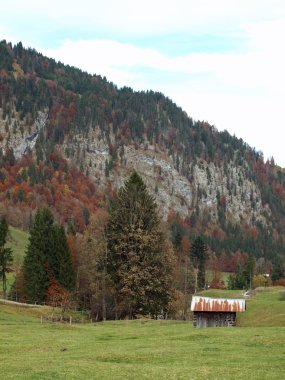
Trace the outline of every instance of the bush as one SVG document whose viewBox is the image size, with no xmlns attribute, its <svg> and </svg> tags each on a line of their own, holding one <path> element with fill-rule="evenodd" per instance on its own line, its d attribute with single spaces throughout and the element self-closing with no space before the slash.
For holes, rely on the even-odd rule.
<svg viewBox="0 0 285 380">
<path fill-rule="evenodd" d="M 275 281 L 274 282 L 274 286 L 281 286 L 285 287 L 285 278 L 280 278 L 282 279 L 279 279 Z"/>
<path fill-rule="evenodd" d="M 258 275 L 253 276 L 252 285 L 253 289 L 257 288 L 258 287 L 262 287 L 271 286 L 272 284 L 272 282 L 270 278 L 265 276 L 266 275 L 260 274 Z"/>
</svg>

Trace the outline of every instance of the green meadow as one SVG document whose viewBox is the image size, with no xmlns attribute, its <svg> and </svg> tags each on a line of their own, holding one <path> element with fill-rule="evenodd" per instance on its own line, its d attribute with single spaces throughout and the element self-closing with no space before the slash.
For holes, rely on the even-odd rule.
<svg viewBox="0 0 285 380">
<path fill-rule="evenodd" d="M 11 248 L 13 252 L 13 266 L 14 272 L 8 273 L 7 278 L 7 283 L 8 291 L 14 282 L 15 274 L 20 268 L 22 264 L 25 252 L 26 247 L 28 243 L 28 239 L 29 235 L 28 233 L 20 230 L 11 226 L 9 226 L 9 235 L 8 239 L 7 246 Z M 0 297 L 2 293 L 2 288 L 0 288 Z"/>
<path fill-rule="evenodd" d="M 9 226 L 9 234 L 7 246 L 11 247 L 13 252 L 14 258 L 16 260 L 23 260 L 25 250 L 28 243 L 28 239 L 29 235 L 27 232 L 20 230 L 11 226 Z"/>
<path fill-rule="evenodd" d="M 1 378 L 6 379 L 206 379 L 285 379 L 285 288 L 270 288 L 268 289 L 259 289 L 247 303 L 247 311 L 238 320 L 239 327 L 198 329 L 193 328 L 191 322 L 143 320 L 80 324 L 76 325 L 49 323 L 41 323 L 41 316 L 51 312 L 50 308 L 26 308 L 0 304 L 0 338 Z M 206 291 L 203 295 L 229 297 L 228 292 L 216 291 Z M 231 292 L 231 297 L 239 293 Z"/>
</svg>

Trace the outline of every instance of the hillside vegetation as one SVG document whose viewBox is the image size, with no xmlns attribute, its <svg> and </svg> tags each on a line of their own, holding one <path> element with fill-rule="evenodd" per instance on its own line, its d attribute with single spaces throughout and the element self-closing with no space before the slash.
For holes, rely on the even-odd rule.
<svg viewBox="0 0 285 380">
<path fill-rule="evenodd" d="M 21 43 L 14 45 L 1 40 L 0 48 L 0 217 L 4 215 L 10 225 L 33 231 L 24 264 L 21 269 L 21 252 L 15 254 L 13 273 L 18 278 L 8 295 L 12 298 L 35 302 L 58 302 L 58 298 L 74 302 L 98 320 L 132 317 L 166 315 L 181 319 L 186 318 L 191 294 L 194 290 L 210 287 L 241 289 L 284 281 L 285 273 L 285 171 L 275 165 L 274 160 L 264 162 L 262 154 L 226 131 L 220 132 L 207 122 L 194 120 L 163 94 L 151 91 L 136 92 L 129 88 L 120 88 L 98 75 L 92 75 L 48 58 L 32 49 L 25 49 Z M 39 216 L 44 207 L 56 226 L 51 231 Z M 12 269 L 3 262 L 3 295 L 7 294 L 5 276 Z M 205 279 L 206 271 L 214 274 L 210 280 Z"/>
<path fill-rule="evenodd" d="M 1 41 L 0 76 L 0 142 L 3 149 L 0 172 L 0 202 L 5 208 L 11 224 L 27 225 L 36 207 L 48 204 L 56 215 L 57 220 L 66 224 L 73 223 L 79 232 L 83 231 L 97 208 L 106 204 L 105 195 L 111 195 L 134 168 L 142 175 L 158 202 L 164 220 L 172 212 L 181 214 L 180 222 L 187 235 L 203 234 L 208 244 L 218 257 L 224 252 L 229 257 L 238 251 L 254 256 L 282 267 L 285 253 L 284 235 L 285 217 L 285 171 L 274 164 L 274 160 L 264 162 L 262 154 L 249 147 L 246 143 L 225 131 L 220 132 L 208 123 L 194 120 L 163 94 L 151 91 L 136 92 L 129 88 L 120 88 L 98 75 L 92 75 L 44 56 L 33 49 L 25 49 L 21 43 L 14 45 Z"/>
</svg>

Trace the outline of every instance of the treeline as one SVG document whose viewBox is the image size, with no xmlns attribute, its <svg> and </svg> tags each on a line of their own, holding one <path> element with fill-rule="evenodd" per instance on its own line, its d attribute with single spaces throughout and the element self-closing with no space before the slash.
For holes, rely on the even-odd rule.
<svg viewBox="0 0 285 380">
<path fill-rule="evenodd" d="M 168 215 L 168 222 L 171 233 L 171 238 L 175 251 L 179 256 L 194 240 L 199 234 L 209 249 L 209 254 L 207 262 L 207 268 L 214 274 L 212 279 L 206 284 L 213 287 L 219 287 L 224 288 L 229 286 L 233 288 L 237 287 L 246 288 L 251 287 L 251 282 L 254 275 L 267 275 L 273 282 L 285 277 L 285 261 L 283 251 L 283 240 L 271 230 L 260 224 L 253 226 L 246 224 L 244 226 L 227 224 L 224 232 L 219 226 L 212 227 L 205 223 L 200 223 L 199 217 L 193 218 L 183 218 L 172 212 Z M 223 272 L 232 273 L 241 279 L 235 283 L 232 281 L 230 286 L 227 282 L 221 283 L 222 275 Z"/>
<path fill-rule="evenodd" d="M 110 198 L 108 210 L 98 208 L 82 235 L 73 230 L 66 231 L 62 225 L 56 223 L 50 210 L 46 207 L 38 209 L 30 228 L 30 236 L 22 268 L 17 274 L 14 284 L 10 292 L 10 297 L 23 301 L 37 303 L 46 303 L 64 308 L 78 307 L 89 312 L 92 317 L 97 320 L 132 318 L 147 316 L 155 318 L 187 318 L 192 294 L 198 290 L 210 287 L 217 288 L 248 289 L 254 286 L 270 284 L 264 275 L 273 280 L 285 278 L 284 262 L 274 269 L 269 261 L 255 260 L 253 256 L 239 251 L 230 257 L 223 252 L 219 257 L 209 248 L 202 237 L 187 234 L 185 225 L 175 216 L 169 219 L 169 224 L 162 223 L 158 215 L 158 209 L 154 198 L 149 194 L 145 184 L 137 173 L 133 172 L 115 197 Z M 0 227 L 0 269 L 2 264 L 3 252 L 9 253 L 5 268 L 11 267 L 11 250 L 5 251 L 8 224 L 3 218 Z M 226 285 L 221 278 L 221 271 L 233 272 Z M 212 273 L 211 281 L 207 281 L 207 271 Z"/>
<path fill-rule="evenodd" d="M 89 222 L 90 215 L 94 213 L 99 203 L 103 200 L 103 196 L 97 191 L 93 182 L 76 167 L 68 163 L 59 152 L 55 151 L 51 153 L 43 159 L 36 162 L 31 152 L 23 156 L 20 160 L 16 160 L 12 148 L 7 149 L 5 154 L 0 147 L 0 202 L 2 205 L 2 214 L 6 214 L 9 222 L 13 225 L 27 230 L 29 226 L 36 209 L 46 205 L 52 209 L 60 223 L 65 224 L 79 232 L 83 232 Z"/>
<path fill-rule="evenodd" d="M 71 231 L 67 233 L 62 225 L 55 223 L 53 215 L 48 208 L 39 208 L 31 225 L 29 243 L 27 247 L 22 268 L 17 274 L 14 284 L 10 292 L 11 298 L 32 303 L 47 303 L 53 306 L 69 307 L 74 305 L 88 311 L 97 320 L 129 318 L 136 318 L 140 316 L 150 316 L 154 318 L 172 316 L 186 317 L 189 310 L 190 297 L 194 290 L 205 286 L 205 264 L 207 257 L 207 249 L 201 238 L 197 238 L 191 247 L 185 245 L 184 258 L 178 257 L 173 248 L 168 229 L 159 219 L 157 206 L 154 199 L 148 192 L 140 176 L 135 171 L 119 191 L 116 197 L 110 199 L 109 212 L 99 209 L 82 235 Z"/>
</svg>

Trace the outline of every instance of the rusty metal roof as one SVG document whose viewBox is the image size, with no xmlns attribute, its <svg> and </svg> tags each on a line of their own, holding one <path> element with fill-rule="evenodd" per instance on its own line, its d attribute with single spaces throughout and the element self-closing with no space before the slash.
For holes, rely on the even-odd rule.
<svg viewBox="0 0 285 380">
<path fill-rule="evenodd" d="M 246 308 L 245 299 L 232 299 L 214 298 L 198 296 L 193 296 L 191 304 L 191 311 L 196 311 L 219 312 L 244 312 Z"/>
</svg>

